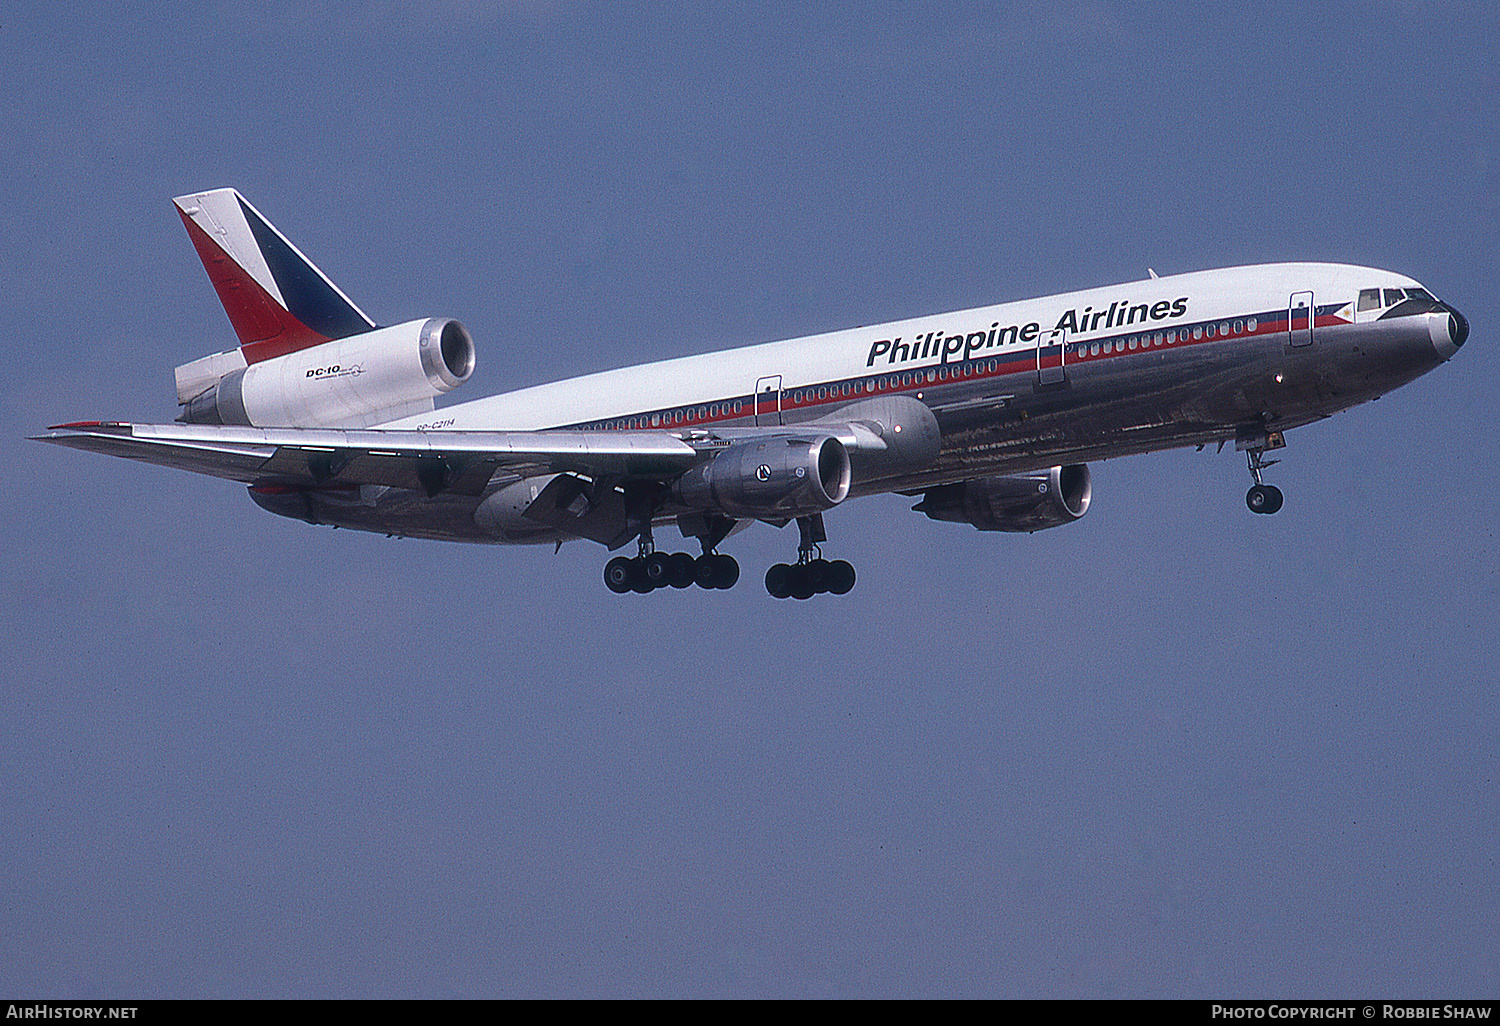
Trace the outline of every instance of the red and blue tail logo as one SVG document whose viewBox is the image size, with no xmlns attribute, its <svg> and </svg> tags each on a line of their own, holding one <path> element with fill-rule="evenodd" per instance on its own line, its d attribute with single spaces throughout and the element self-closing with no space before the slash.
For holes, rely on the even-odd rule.
<svg viewBox="0 0 1500 1026">
<path fill-rule="evenodd" d="M 376 324 L 233 188 L 180 196 L 173 200 L 238 337 L 245 362 L 253 363 L 374 329 Z"/>
</svg>

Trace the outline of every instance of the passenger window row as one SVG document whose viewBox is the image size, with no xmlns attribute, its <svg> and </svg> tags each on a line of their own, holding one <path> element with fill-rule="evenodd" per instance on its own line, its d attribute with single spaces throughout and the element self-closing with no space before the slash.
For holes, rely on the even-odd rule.
<svg viewBox="0 0 1500 1026">
<path fill-rule="evenodd" d="M 1213 324 L 1107 339 L 1091 342 L 1080 343 L 1070 348 L 1071 354 L 1076 358 L 1151 348 L 1155 346 L 1171 345 L 1179 341 L 1198 340 L 1205 338 L 1225 337 L 1256 332 L 1259 321 L 1253 317 L 1246 319 L 1227 320 Z"/>
</svg>

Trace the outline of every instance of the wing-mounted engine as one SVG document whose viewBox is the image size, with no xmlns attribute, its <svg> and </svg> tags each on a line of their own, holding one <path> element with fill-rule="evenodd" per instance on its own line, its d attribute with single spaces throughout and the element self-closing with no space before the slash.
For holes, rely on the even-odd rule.
<svg viewBox="0 0 1500 1026">
<path fill-rule="evenodd" d="M 187 423 L 271 427 L 365 427 L 432 410 L 434 398 L 460 385 L 471 376 L 475 362 L 474 344 L 467 330 L 455 319 L 430 318 L 365 332 L 232 369 L 188 399 L 179 394 L 185 408 L 178 419 Z M 194 379 L 194 368 L 214 363 L 216 356 L 179 368 L 179 383 Z"/>
<path fill-rule="evenodd" d="M 976 479 L 931 488 L 913 509 L 924 513 L 931 519 L 970 524 L 982 531 L 1032 532 L 1072 522 L 1086 514 L 1091 501 L 1091 477 L 1087 464 L 1054 467 L 1034 474 Z"/>
<path fill-rule="evenodd" d="M 672 486 L 672 498 L 689 508 L 717 512 L 734 518 L 786 520 L 831 509 L 848 495 L 852 477 L 849 453 L 836 437 L 787 434 L 740 442 L 718 452 L 714 457 L 687 470 Z"/>
<path fill-rule="evenodd" d="M 860 429 L 878 444 L 867 446 L 855 444 L 850 450 L 853 477 L 862 484 L 884 478 L 916 473 L 929 467 L 938 457 L 941 447 L 941 433 L 935 416 L 925 404 L 909 396 L 884 396 L 849 403 L 823 419 L 821 423 L 844 424 Z"/>
</svg>

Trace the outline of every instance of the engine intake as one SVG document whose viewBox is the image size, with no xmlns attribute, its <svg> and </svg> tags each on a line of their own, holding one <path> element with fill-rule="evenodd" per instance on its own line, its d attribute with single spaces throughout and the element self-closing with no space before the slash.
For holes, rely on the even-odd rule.
<svg viewBox="0 0 1500 1026">
<path fill-rule="evenodd" d="M 834 437 L 777 436 L 729 446 L 713 458 L 690 469 L 672 485 L 673 499 L 692 509 L 716 511 L 732 517 L 751 519 L 779 519 L 810 515 L 834 507 L 848 495 L 852 476 L 849 456 L 845 446 Z"/>
<path fill-rule="evenodd" d="M 364 427 L 431 410 L 433 398 L 459 386 L 471 376 L 475 363 L 475 349 L 468 331 L 456 319 L 432 318 L 379 329 L 262 361 L 224 375 L 209 389 L 187 402 L 179 419 L 189 423 L 271 427 Z"/>
<path fill-rule="evenodd" d="M 1088 510 L 1091 500 L 1091 476 L 1086 464 L 1052 467 L 1046 471 L 1023 475 L 974 479 L 929 489 L 914 509 L 936 520 L 971 524 L 982 531 L 1032 532 L 1072 522 L 1082 517 Z"/>
</svg>

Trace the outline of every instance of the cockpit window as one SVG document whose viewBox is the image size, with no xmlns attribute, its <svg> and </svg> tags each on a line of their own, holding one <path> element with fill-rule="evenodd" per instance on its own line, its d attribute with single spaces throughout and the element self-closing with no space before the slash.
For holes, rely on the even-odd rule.
<svg viewBox="0 0 1500 1026">
<path fill-rule="evenodd" d="M 1422 288 L 1408 288 L 1405 295 L 1410 299 L 1431 302 L 1435 302 L 1434 297 L 1426 290 Z"/>
<path fill-rule="evenodd" d="M 1381 308 L 1381 293 L 1379 288 L 1362 289 L 1359 294 L 1357 310 L 1361 312 Z"/>
<path fill-rule="evenodd" d="M 1402 290 L 1397 289 L 1388 288 L 1384 290 L 1385 294 L 1385 304 L 1389 306 L 1399 302 L 1403 299 Z"/>
</svg>

